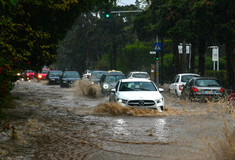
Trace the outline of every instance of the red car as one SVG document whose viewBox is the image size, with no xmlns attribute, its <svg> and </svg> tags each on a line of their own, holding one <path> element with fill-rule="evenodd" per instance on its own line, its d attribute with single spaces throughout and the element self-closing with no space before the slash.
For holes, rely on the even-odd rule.
<svg viewBox="0 0 235 160">
<path fill-rule="evenodd" d="M 35 72 L 32 70 L 26 70 L 24 73 L 24 79 L 26 80 L 30 80 L 34 78 Z"/>
<path fill-rule="evenodd" d="M 42 80 L 46 79 L 47 73 L 51 70 L 47 68 L 42 68 L 42 71 L 37 73 L 36 75 L 35 73 L 35 78 L 39 79 L 37 80 Z"/>
</svg>

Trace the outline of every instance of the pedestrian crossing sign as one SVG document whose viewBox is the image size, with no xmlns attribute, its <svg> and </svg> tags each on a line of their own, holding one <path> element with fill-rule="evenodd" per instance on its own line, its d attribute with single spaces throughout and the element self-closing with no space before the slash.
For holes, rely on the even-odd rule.
<svg viewBox="0 0 235 160">
<path fill-rule="evenodd" d="M 160 43 L 156 42 L 158 43 L 153 43 L 153 47 L 154 51 L 161 51 L 162 46 L 161 43 Z"/>
</svg>

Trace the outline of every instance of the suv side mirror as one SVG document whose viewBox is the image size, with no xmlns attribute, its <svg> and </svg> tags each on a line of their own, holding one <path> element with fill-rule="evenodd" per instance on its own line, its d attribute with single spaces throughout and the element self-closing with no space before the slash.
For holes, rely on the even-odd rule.
<svg viewBox="0 0 235 160">
<path fill-rule="evenodd" d="M 116 91 L 115 87 L 114 89 L 113 87 L 110 91 L 111 93 L 115 93 Z"/>
<path fill-rule="evenodd" d="M 159 92 L 164 92 L 164 89 L 163 88 L 159 88 Z"/>
</svg>

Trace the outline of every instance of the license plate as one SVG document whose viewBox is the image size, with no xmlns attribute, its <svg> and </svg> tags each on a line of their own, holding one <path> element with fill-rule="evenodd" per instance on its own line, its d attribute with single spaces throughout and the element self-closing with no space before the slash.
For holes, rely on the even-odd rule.
<svg viewBox="0 0 235 160">
<path fill-rule="evenodd" d="M 53 81 L 55 81 L 55 79 L 50 79 Z"/>
<path fill-rule="evenodd" d="M 203 91 L 204 94 L 212 94 L 214 92 L 212 91 Z"/>
</svg>

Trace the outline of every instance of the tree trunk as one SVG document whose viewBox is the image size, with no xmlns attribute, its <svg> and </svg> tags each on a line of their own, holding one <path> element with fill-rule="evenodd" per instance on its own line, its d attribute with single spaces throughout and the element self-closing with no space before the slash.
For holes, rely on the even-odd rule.
<svg viewBox="0 0 235 160">
<path fill-rule="evenodd" d="M 179 73 L 179 66 L 180 68 L 179 64 L 179 60 L 178 47 L 178 41 L 175 39 L 173 39 L 173 59 L 174 73 L 175 75 Z"/>
<path fill-rule="evenodd" d="M 199 38 L 199 59 L 198 63 L 199 73 L 202 77 L 203 76 L 205 75 L 205 39 L 203 38 Z"/>
<path fill-rule="evenodd" d="M 235 72 L 234 74 L 235 70 L 235 55 L 232 40 L 227 40 L 226 43 L 226 53 L 227 75 L 228 88 L 234 90 L 235 90 Z"/>
<path fill-rule="evenodd" d="M 192 43 L 191 48 L 191 58 L 190 65 L 191 63 L 190 72 L 193 73 L 195 72 L 195 58 L 196 44 L 194 39 L 191 43 Z"/>
<path fill-rule="evenodd" d="M 182 45 L 183 51 L 181 63 L 182 68 L 181 72 L 182 70 L 182 73 L 185 73 L 186 71 L 187 65 L 186 52 L 186 41 L 184 38 Z"/>
</svg>

